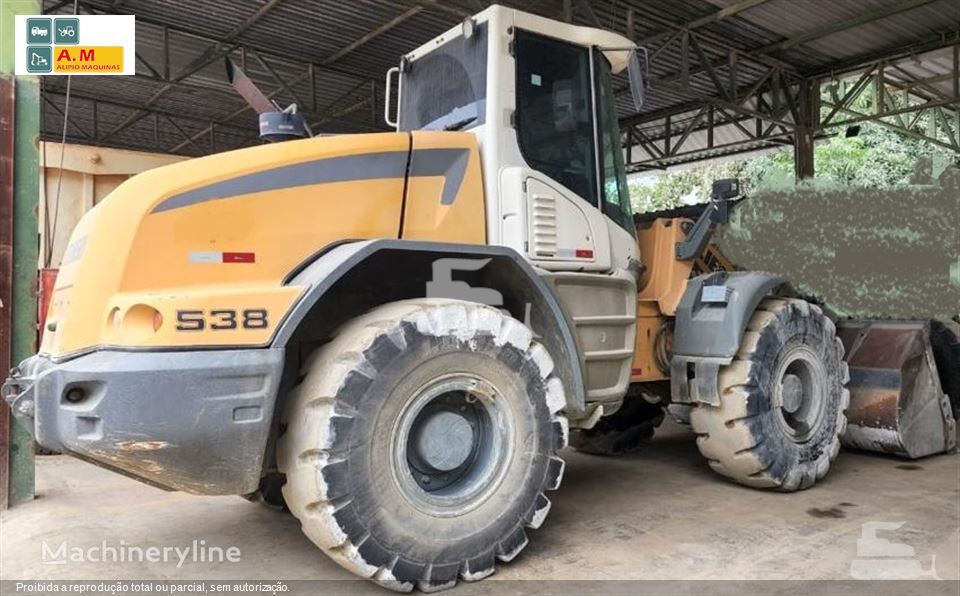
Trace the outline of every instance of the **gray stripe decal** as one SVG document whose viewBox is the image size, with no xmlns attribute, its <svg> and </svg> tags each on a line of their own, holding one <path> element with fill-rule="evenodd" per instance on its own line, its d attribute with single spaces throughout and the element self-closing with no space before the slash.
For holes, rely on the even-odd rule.
<svg viewBox="0 0 960 596">
<path fill-rule="evenodd" d="M 412 177 L 445 175 L 445 181 L 440 204 L 449 205 L 455 201 L 464 177 L 469 157 L 469 150 L 453 148 L 451 149 L 431 149 L 414 151 L 411 164 L 410 173 Z"/>
<path fill-rule="evenodd" d="M 378 179 L 401 178 L 405 176 L 408 151 L 392 151 L 335 157 L 278 167 L 240 176 L 187 191 L 168 198 L 153 208 L 152 214 L 210 201 L 236 197 L 248 194 L 317 184 Z M 446 177 L 440 203 L 448 205 L 454 202 L 464 177 L 469 154 L 468 149 L 427 149 L 415 151 L 410 176 L 435 176 L 442 175 Z"/>
</svg>

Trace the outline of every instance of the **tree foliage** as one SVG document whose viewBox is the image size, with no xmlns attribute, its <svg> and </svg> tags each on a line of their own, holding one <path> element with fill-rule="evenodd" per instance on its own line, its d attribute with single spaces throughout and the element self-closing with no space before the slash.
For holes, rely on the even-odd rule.
<svg viewBox="0 0 960 596">
<path fill-rule="evenodd" d="M 856 136 L 846 137 L 843 132 L 815 146 L 816 184 L 831 186 L 887 188 L 909 184 L 917 161 L 921 157 L 928 156 L 943 164 L 957 161 L 956 154 L 922 140 L 904 136 L 879 124 L 867 122 L 862 124 Z M 630 182 L 631 198 L 635 212 L 649 212 L 708 200 L 713 179 L 735 177 L 741 180 L 747 194 L 766 189 L 779 189 L 794 185 L 794 166 L 792 147 L 775 152 L 720 164 L 710 164 L 693 169 L 662 174 L 655 178 L 635 178 Z"/>
</svg>

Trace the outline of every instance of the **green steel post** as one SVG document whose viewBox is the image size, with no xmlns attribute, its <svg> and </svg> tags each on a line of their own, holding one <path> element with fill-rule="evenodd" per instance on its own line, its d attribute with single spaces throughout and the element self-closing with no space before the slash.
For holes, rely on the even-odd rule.
<svg viewBox="0 0 960 596">
<path fill-rule="evenodd" d="M 11 360 L 16 363 L 36 352 L 37 290 L 37 273 L 39 252 L 38 239 L 39 162 L 38 145 L 40 126 L 40 94 L 38 77 L 16 76 L 15 116 L 13 274 L 11 346 Z M 33 499 L 35 478 L 33 441 L 28 431 L 18 423 L 12 423 L 9 436 L 9 505 Z M 14 14 L 42 14 L 40 0 L 3 0 L 0 4 L 0 76 L 14 76 Z"/>
</svg>

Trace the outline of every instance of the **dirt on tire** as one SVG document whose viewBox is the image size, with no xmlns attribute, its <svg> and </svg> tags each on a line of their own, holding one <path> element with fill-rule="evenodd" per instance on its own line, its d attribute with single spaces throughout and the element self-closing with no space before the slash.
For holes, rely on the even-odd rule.
<svg viewBox="0 0 960 596">
<path fill-rule="evenodd" d="M 302 371 L 306 374 L 289 399 L 282 419 L 287 429 L 278 442 L 278 466 L 286 476 L 283 497 L 308 537 L 342 567 L 396 591 L 433 591 L 454 586 L 458 580 L 475 581 L 494 573 L 496 561 L 511 561 L 527 544 L 526 530 L 541 526 L 551 505 L 545 493 L 559 487 L 564 465 L 556 452 L 567 444 L 569 431 L 561 411 L 565 404 L 564 390 L 549 355 L 523 324 L 493 308 L 474 303 L 429 299 L 397 302 L 379 308 L 346 324 L 335 339 L 312 354 Z M 441 516 L 425 512 L 396 479 L 393 423 L 412 400 L 410 386 L 457 367 L 478 372 L 493 383 L 508 410 L 506 423 L 515 441 L 501 477 L 483 498 Z"/>
<path fill-rule="evenodd" d="M 768 298 L 760 304 L 749 322 L 738 353 L 730 364 L 721 368 L 719 375 L 720 406 L 699 404 L 691 410 L 691 426 L 698 435 L 697 446 L 713 470 L 747 486 L 788 491 L 809 488 L 826 475 L 840 448 L 840 438 L 846 427 L 845 411 L 849 404 L 849 392 L 845 386 L 849 378 L 843 347 L 836 335 L 834 323 L 816 306 L 799 299 Z M 804 405 L 796 405 L 796 411 L 811 415 L 809 420 L 794 423 L 784 404 L 786 389 L 779 383 L 787 378 L 777 373 L 802 353 L 808 371 L 801 374 L 812 388 L 808 398 L 817 402 L 817 409 L 804 411 Z M 803 388 L 800 397 L 805 400 L 807 395 Z"/>
</svg>

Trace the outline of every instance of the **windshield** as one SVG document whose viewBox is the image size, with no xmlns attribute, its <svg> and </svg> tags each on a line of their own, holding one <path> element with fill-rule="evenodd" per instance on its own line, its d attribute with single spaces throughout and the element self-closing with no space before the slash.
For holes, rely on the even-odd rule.
<svg viewBox="0 0 960 596">
<path fill-rule="evenodd" d="M 415 61 L 406 64 L 402 75 L 399 124 L 399 130 L 462 130 L 484 123 L 486 84 L 487 24 L 481 23 L 469 39 L 461 36 L 448 42 Z"/>
</svg>

